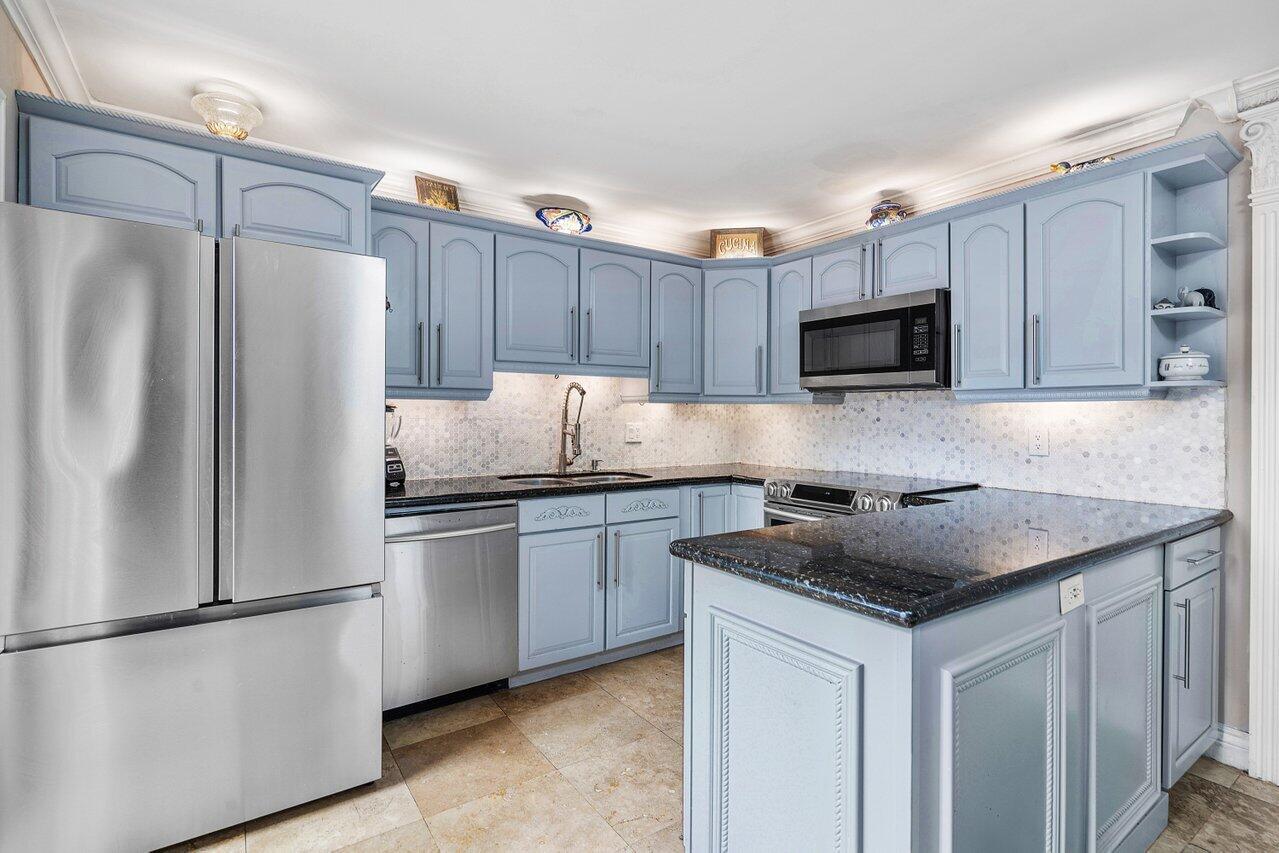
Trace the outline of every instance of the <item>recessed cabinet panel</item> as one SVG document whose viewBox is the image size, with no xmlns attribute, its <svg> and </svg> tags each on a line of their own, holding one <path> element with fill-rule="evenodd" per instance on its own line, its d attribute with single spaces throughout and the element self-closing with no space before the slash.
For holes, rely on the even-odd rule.
<svg viewBox="0 0 1279 853">
<path fill-rule="evenodd" d="M 940 223 L 903 234 L 884 238 L 881 242 L 879 252 L 880 273 L 877 285 L 877 295 L 890 295 L 939 288 L 947 288 L 949 284 L 949 223 Z"/>
<path fill-rule="evenodd" d="M 499 234 L 496 239 L 496 360 L 548 364 L 575 364 L 578 357 L 578 248 L 535 239 Z"/>
<path fill-rule="evenodd" d="M 701 391 L 702 345 L 702 273 L 700 269 L 653 261 L 652 266 L 652 350 L 650 372 L 650 393 L 697 394 Z"/>
<path fill-rule="evenodd" d="M 756 396 L 765 394 L 765 366 L 768 314 L 768 270 L 763 268 L 706 270 L 704 279 L 705 309 L 704 395 L 709 396 L 739 395 Z"/>
<path fill-rule="evenodd" d="M 1147 310 L 1143 298 L 1143 174 L 1133 174 L 1027 202 L 1026 209 L 1027 296 L 1030 342 L 1027 352 L 1028 387 L 1072 387 L 1134 385 L 1143 382 L 1142 358 Z"/>
<path fill-rule="evenodd" d="M 428 320 L 428 279 L 427 275 L 430 237 L 428 221 L 375 211 L 372 215 L 372 254 L 386 260 L 386 386 L 407 388 L 424 387 L 426 383 L 425 327 Z"/>
<path fill-rule="evenodd" d="M 368 195 L 366 187 L 361 183 L 233 157 L 221 157 L 223 234 L 364 254 L 366 248 Z"/>
<path fill-rule="evenodd" d="M 213 154 L 157 141 L 31 116 L 29 121 L 26 148 L 29 203 L 36 206 L 181 228 L 193 228 L 202 221 L 204 234 L 215 235 L 217 224 L 217 157 Z"/>
<path fill-rule="evenodd" d="M 435 222 L 430 225 L 430 339 L 433 345 L 430 358 L 429 385 L 436 388 L 492 389 L 494 276 L 493 271 L 494 234 L 487 231 Z"/>
<path fill-rule="evenodd" d="M 956 390 L 1023 388 L 1024 379 L 1025 279 L 1023 206 L 1018 204 L 952 222 L 950 226 L 951 246 L 951 296 L 953 363 L 953 383 Z"/>
<path fill-rule="evenodd" d="M 650 261 L 619 254 L 583 249 L 581 253 L 580 331 L 581 363 L 599 366 L 648 367 Z"/>
<path fill-rule="evenodd" d="M 812 307 L 816 308 L 856 301 L 868 297 L 870 244 L 854 248 L 821 254 L 812 259 Z"/>
<path fill-rule="evenodd" d="M 1198 579 L 1165 593 L 1165 618 L 1167 623 L 1164 646 L 1164 770 L 1163 787 L 1171 788 L 1215 740 L 1217 725 L 1220 595 L 1220 571 L 1212 571 Z"/>
<path fill-rule="evenodd" d="M 800 380 L 800 357 L 799 312 L 810 308 L 812 288 L 811 276 L 812 260 L 805 258 L 775 267 L 771 270 L 770 307 L 770 322 L 771 326 L 768 391 L 773 394 L 801 393 Z"/>
<path fill-rule="evenodd" d="M 614 648 L 679 631 L 682 570 L 682 561 L 669 553 L 670 544 L 679 537 L 679 518 L 657 520 L 615 525 L 608 528 L 607 534 L 609 576 L 607 596 L 607 627 L 606 648 Z"/>
<path fill-rule="evenodd" d="M 698 487 L 691 491 L 691 502 L 690 536 L 704 536 L 720 534 L 733 530 L 733 501 L 730 484 Z"/>
<path fill-rule="evenodd" d="M 522 671 L 602 651 L 605 646 L 604 527 L 595 527 L 520 535 L 519 547 L 519 664 Z"/>
</svg>

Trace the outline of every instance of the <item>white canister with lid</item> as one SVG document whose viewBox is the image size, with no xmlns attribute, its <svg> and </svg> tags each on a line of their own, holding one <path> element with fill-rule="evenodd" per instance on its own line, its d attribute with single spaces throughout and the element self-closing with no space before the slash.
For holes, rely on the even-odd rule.
<svg viewBox="0 0 1279 853">
<path fill-rule="evenodd" d="M 1201 379 L 1209 373 L 1209 356 L 1202 352 L 1194 350 L 1185 345 L 1178 347 L 1180 351 L 1160 356 L 1158 370 L 1160 377 L 1166 381 L 1187 381 Z"/>
</svg>

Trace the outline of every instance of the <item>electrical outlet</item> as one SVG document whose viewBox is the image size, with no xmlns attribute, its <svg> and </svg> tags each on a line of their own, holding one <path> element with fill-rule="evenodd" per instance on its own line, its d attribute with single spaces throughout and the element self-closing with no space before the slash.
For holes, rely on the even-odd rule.
<svg viewBox="0 0 1279 853">
<path fill-rule="evenodd" d="M 1078 607 L 1084 603 L 1084 580 L 1082 574 L 1077 574 L 1059 581 L 1060 612 L 1064 614 Z"/>
<path fill-rule="evenodd" d="M 642 443 L 642 424 L 639 422 L 627 422 L 625 429 L 625 443 Z"/>
<path fill-rule="evenodd" d="M 1045 561 L 1048 559 L 1048 542 L 1049 534 L 1047 530 L 1033 528 L 1029 528 L 1029 551 L 1032 558 Z"/>
<path fill-rule="evenodd" d="M 1033 457 L 1048 457 L 1050 440 L 1049 429 L 1046 424 L 1032 424 L 1028 431 L 1028 454 Z"/>
</svg>

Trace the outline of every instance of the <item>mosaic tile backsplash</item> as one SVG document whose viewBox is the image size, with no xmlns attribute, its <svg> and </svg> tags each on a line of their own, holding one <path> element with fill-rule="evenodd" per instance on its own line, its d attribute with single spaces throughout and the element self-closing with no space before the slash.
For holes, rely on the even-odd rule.
<svg viewBox="0 0 1279 853">
<path fill-rule="evenodd" d="M 1221 390 L 1173 390 L 1166 400 L 1126 402 L 968 404 L 956 402 L 947 392 L 896 392 L 850 395 L 841 406 L 621 403 L 619 379 L 498 373 L 491 398 L 485 402 L 396 401 L 404 422 L 397 443 L 412 478 L 548 471 L 555 466 L 562 395 L 569 381 L 578 381 L 588 390 L 583 411 L 582 461 L 598 457 L 606 468 L 744 461 L 761 464 L 970 480 L 989 486 L 1175 504 L 1221 507 L 1225 505 L 1225 392 Z M 1031 426 L 1047 426 L 1049 457 L 1027 455 Z M 640 423 L 642 443 L 624 442 L 626 423 Z"/>
</svg>

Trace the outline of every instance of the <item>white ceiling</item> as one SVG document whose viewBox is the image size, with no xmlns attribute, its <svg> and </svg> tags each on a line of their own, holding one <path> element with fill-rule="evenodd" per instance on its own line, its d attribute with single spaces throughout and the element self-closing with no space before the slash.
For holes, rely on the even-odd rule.
<svg viewBox="0 0 1279 853">
<path fill-rule="evenodd" d="M 88 91 L 97 102 L 192 121 L 188 101 L 198 80 L 231 80 L 257 94 L 267 119 L 255 137 L 385 169 L 395 182 L 416 169 L 461 183 L 464 203 L 497 209 L 510 200 L 549 193 L 579 197 L 608 231 L 656 246 L 703 238 L 705 228 L 762 225 L 779 232 L 845 211 L 863 212 L 883 190 L 909 190 L 1181 100 L 1200 90 L 1279 65 L 1279 1 L 1235 0 L 1210 6 L 1188 0 L 1080 0 L 1067 4 L 1033 0 L 918 0 L 914 2 L 655 0 L 649 2 L 350 0 L 48 0 Z"/>
</svg>

